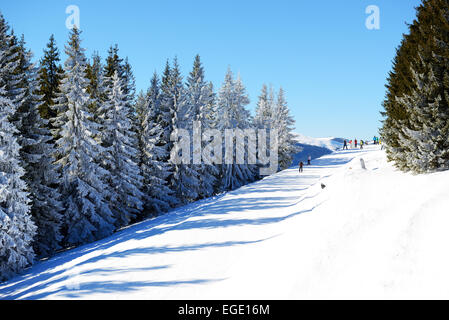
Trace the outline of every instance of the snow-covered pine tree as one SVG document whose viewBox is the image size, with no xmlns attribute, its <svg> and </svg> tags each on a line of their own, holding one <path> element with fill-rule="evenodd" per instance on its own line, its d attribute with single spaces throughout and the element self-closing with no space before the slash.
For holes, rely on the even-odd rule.
<svg viewBox="0 0 449 320">
<path fill-rule="evenodd" d="M 132 124 L 132 129 L 136 135 L 128 137 L 132 140 L 132 144 L 135 148 L 139 147 L 138 135 L 139 129 L 139 125 L 135 108 L 135 80 L 130 63 L 128 62 L 128 58 L 122 59 L 118 53 L 119 50 L 117 45 L 110 47 L 104 69 L 105 85 L 111 91 L 113 86 L 112 79 L 113 75 L 117 72 L 118 76 L 121 80 L 123 93 L 126 97 L 126 108 L 128 116 Z M 133 159 L 134 162 L 139 163 L 139 154 L 137 154 L 137 158 Z"/>
<path fill-rule="evenodd" d="M 199 54 L 194 59 L 193 69 L 190 73 L 186 85 L 186 108 L 184 116 L 187 122 L 185 129 L 193 133 L 193 122 L 200 122 L 202 131 L 209 129 L 213 129 L 215 126 L 214 103 L 215 97 L 212 86 L 205 81 L 204 69 L 201 62 Z M 202 164 L 192 164 L 191 166 L 198 174 L 200 178 L 198 191 L 198 195 L 202 198 L 211 197 L 214 193 L 216 188 L 219 171 L 217 166 L 213 164 Z M 200 153 L 202 149 L 193 151 Z M 206 143 L 201 142 L 202 148 Z M 191 142 L 193 145 L 193 138 Z"/>
<path fill-rule="evenodd" d="M 30 200 L 26 191 L 27 187 L 23 177 L 25 172 L 20 163 L 20 147 L 16 139 L 17 128 L 9 121 L 16 111 L 17 107 L 11 98 L 23 98 L 24 92 L 6 91 L 16 85 L 20 81 L 14 71 L 19 66 L 13 49 L 10 44 L 14 42 L 13 36 L 9 33 L 9 26 L 0 12 L 0 281 L 8 278 L 33 263 L 34 255 L 32 242 L 36 232 L 36 227 L 32 220 L 30 213 Z"/>
<path fill-rule="evenodd" d="M 55 100 L 59 91 L 59 86 L 63 76 L 63 68 L 59 63 L 60 59 L 59 52 L 53 35 L 52 34 L 46 48 L 48 49 L 44 50 L 44 55 L 40 62 L 38 74 L 39 87 L 37 91 L 37 94 L 41 95 L 43 103 L 39 107 L 40 114 L 43 119 L 50 119 L 56 117 L 56 111 L 51 107 L 55 104 Z"/>
<path fill-rule="evenodd" d="M 122 72 L 121 78 L 123 87 L 123 93 L 126 97 L 126 107 L 128 111 L 128 116 L 132 122 L 133 130 L 137 132 L 138 128 L 137 112 L 135 108 L 135 96 L 136 91 L 135 78 L 133 74 L 132 69 L 127 57 L 123 60 L 123 65 L 121 66 Z M 135 140 L 134 143 L 138 143 Z"/>
<path fill-rule="evenodd" d="M 444 0 L 425 0 L 417 9 L 417 18 L 409 27 L 410 33 L 405 36 L 397 53 L 387 87 L 387 97 L 384 103 L 385 112 L 383 114 L 386 118 L 381 132 L 386 146 L 387 155 L 389 159 L 395 161 L 395 165 L 402 170 L 411 170 L 418 173 L 429 172 L 449 169 L 449 141 L 447 137 L 449 133 L 449 78 L 448 74 L 449 58 L 449 3 Z"/>
<path fill-rule="evenodd" d="M 168 60 L 167 60 L 165 68 L 162 77 L 160 88 L 161 93 L 160 100 L 160 106 L 159 111 L 157 115 L 156 122 L 160 125 L 163 130 L 163 133 L 161 137 L 160 147 L 164 149 L 164 151 L 161 155 L 160 161 L 166 162 L 168 163 L 170 158 L 170 154 L 173 144 L 170 139 L 173 128 L 172 118 L 173 118 L 175 114 L 171 80 L 171 73 L 172 75 L 171 67 Z M 170 169 L 168 170 L 171 172 L 174 170 Z M 168 181 L 171 179 L 170 175 Z"/>
<path fill-rule="evenodd" d="M 102 162 L 109 173 L 106 179 L 110 186 L 111 193 L 110 198 L 109 205 L 116 221 L 116 226 L 119 227 L 127 226 L 131 221 L 137 218 L 143 209 L 142 200 L 142 178 L 139 166 L 135 161 L 138 157 L 138 150 L 134 142 L 136 139 L 129 116 L 129 108 L 128 110 L 129 99 L 128 95 L 124 94 L 124 85 L 117 72 L 115 72 L 112 78 L 112 89 L 108 90 L 107 99 L 101 107 L 100 114 L 102 127 L 101 134 L 103 147 L 108 150 L 105 157 Z"/>
<path fill-rule="evenodd" d="M 257 128 L 264 129 L 270 129 L 271 122 L 273 115 L 272 109 L 273 107 L 269 98 L 268 89 L 267 85 L 263 84 L 260 96 L 259 95 L 257 105 L 256 107 L 254 120 L 254 124 Z"/>
<path fill-rule="evenodd" d="M 252 120 L 249 111 L 245 108 L 250 102 L 239 75 L 235 81 L 232 71 L 228 68 L 224 82 L 220 90 L 217 103 L 218 107 L 218 128 L 221 132 L 225 132 L 225 129 L 247 129 Z M 224 160 L 221 166 L 220 185 L 222 191 L 235 189 L 248 183 L 254 180 L 255 175 L 254 168 L 246 163 L 244 164 L 226 164 Z M 235 162 L 236 148 L 244 148 L 243 144 L 236 147 L 235 138 L 234 139 L 233 158 Z M 225 159 L 225 149 L 223 146 L 223 156 Z"/>
<path fill-rule="evenodd" d="M 138 164 L 141 168 L 143 162 L 144 152 L 144 140 L 143 136 L 144 126 L 146 114 L 146 110 L 148 102 L 148 96 L 149 92 L 145 93 L 141 90 L 138 94 L 135 101 L 134 105 L 134 109 L 136 113 L 137 127 L 138 152 Z"/>
<path fill-rule="evenodd" d="M 212 128 L 216 128 L 218 124 L 218 120 L 217 103 L 216 104 L 217 98 L 217 94 L 215 93 L 214 86 L 212 82 L 209 82 L 208 87 L 209 100 L 208 98 L 209 103 L 205 110 L 207 110 L 206 115 L 208 119 L 209 126 Z"/>
<path fill-rule="evenodd" d="M 39 110 L 41 96 L 35 94 L 38 83 L 36 69 L 31 62 L 32 54 L 25 47 L 23 36 L 21 41 L 13 47 L 17 48 L 15 59 L 18 63 L 14 71 L 20 81 L 15 85 L 16 91 L 21 91 L 16 102 L 17 110 L 11 118 L 18 130 L 17 141 L 21 147 L 20 155 L 25 172 L 24 179 L 27 184 L 32 206 L 31 214 L 37 227 L 37 233 L 34 243 L 35 252 L 40 257 L 48 257 L 60 248 L 60 242 L 62 238 L 60 231 L 62 223 L 62 206 L 58 189 L 60 178 L 53 161 L 54 148 L 51 135 L 46 126 L 47 122 L 40 117 Z"/>
<path fill-rule="evenodd" d="M 168 155 L 163 138 L 164 133 L 164 129 L 158 122 L 158 116 L 160 115 L 161 101 L 161 94 L 158 76 L 155 72 L 152 78 L 150 87 L 146 96 L 146 101 L 143 106 L 141 128 L 142 128 L 141 139 L 142 154 L 141 163 L 141 170 L 143 178 L 144 208 L 144 212 L 148 215 L 155 215 L 167 211 L 178 203 L 177 199 L 173 196 L 173 192 L 168 186 L 167 178 L 173 173 L 170 172 L 171 166 L 168 162 L 163 161 Z"/>
<path fill-rule="evenodd" d="M 136 133 L 128 127 L 130 123 L 130 96 L 124 93 L 125 86 L 124 68 L 121 64 L 123 60 L 118 57 L 118 46 L 110 48 L 107 64 L 104 68 L 98 54 L 93 55 L 91 64 L 87 66 L 86 72 L 90 82 L 88 88 L 92 101 L 90 110 L 94 116 L 94 120 L 100 124 L 99 134 L 95 138 L 103 148 L 99 165 L 109 173 L 104 177 L 104 181 L 109 187 L 107 200 L 115 219 L 115 226 L 119 228 L 127 225 L 134 219 L 140 217 L 141 209 L 141 182 L 140 170 L 136 162 L 139 158 Z M 119 177 L 122 173 L 124 181 L 120 181 Z M 111 72 L 113 76 L 108 76 Z"/>
<path fill-rule="evenodd" d="M 232 109 L 233 110 L 234 118 L 236 121 L 237 126 L 244 127 L 242 128 L 249 127 L 251 122 L 252 122 L 252 118 L 250 112 L 245 107 L 250 104 L 250 100 L 246 92 L 246 88 L 243 84 L 240 74 L 238 74 L 234 82 L 234 102 L 235 104 Z"/>
<path fill-rule="evenodd" d="M 94 115 L 94 119 L 97 120 L 99 115 L 99 109 L 106 98 L 106 88 L 105 79 L 103 71 L 103 66 L 101 60 L 101 58 L 96 51 L 92 56 L 91 63 L 88 63 L 86 69 L 86 75 L 89 80 L 89 84 L 87 88 L 87 92 L 89 93 L 92 100 L 89 111 Z"/>
<path fill-rule="evenodd" d="M 219 123 L 217 101 L 217 95 L 215 92 L 213 83 L 209 82 L 208 86 L 209 102 L 205 109 L 206 111 L 205 113 L 207 121 L 208 127 L 202 130 L 204 135 L 205 130 L 208 129 L 217 130 L 219 127 Z M 221 164 L 217 163 L 214 158 L 216 156 L 213 152 L 210 154 L 204 153 L 202 149 L 203 162 L 206 166 L 206 170 L 208 170 L 215 178 L 214 185 L 214 189 L 212 195 L 219 193 L 220 189 L 219 182 L 221 170 Z M 210 136 L 209 140 L 203 141 L 203 147 L 212 143 L 214 138 Z"/>
<path fill-rule="evenodd" d="M 121 80 L 123 85 L 123 94 L 127 96 L 127 101 L 126 106 L 129 111 L 130 117 L 135 117 L 134 103 L 135 97 L 135 80 L 130 63 L 129 64 L 128 58 L 123 59 L 119 56 L 118 52 L 119 50 L 117 45 L 110 47 L 106 61 L 106 64 L 104 68 L 104 76 L 106 79 L 106 85 L 111 89 L 113 85 L 112 82 L 112 78 L 115 72 L 117 72 L 118 76 Z M 138 120 L 132 119 L 134 124 Z"/>
<path fill-rule="evenodd" d="M 238 74 L 235 82 L 235 86 L 236 110 L 240 110 L 240 112 L 237 112 L 239 116 L 237 119 L 239 124 L 238 127 L 241 129 L 257 129 L 250 126 L 254 121 L 250 111 L 246 109 L 246 106 L 249 105 L 250 101 L 249 97 L 246 92 L 246 89 L 242 81 L 240 74 Z M 244 151 L 245 164 L 240 167 L 243 178 L 244 176 L 246 180 L 246 184 L 254 181 L 259 178 L 257 170 L 258 168 L 256 164 L 252 164 L 248 163 L 249 159 L 249 151 L 248 147 L 243 145 L 239 146 L 236 143 L 236 152 L 238 148 L 244 148 L 243 153 Z M 257 138 L 253 141 L 254 145 L 257 141 Z M 256 159 L 256 154 L 251 155 Z"/>
<path fill-rule="evenodd" d="M 104 130 L 102 123 L 101 114 L 104 110 L 104 105 L 107 105 L 109 99 L 108 94 L 111 90 L 108 84 L 109 78 L 105 77 L 103 64 L 102 64 L 100 56 L 94 52 L 91 63 L 88 63 L 86 67 L 86 75 L 89 81 L 87 88 L 87 92 L 90 94 L 91 101 L 89 107 L 89 111 L 93 116 L 92 120 L 101 126 L 96 135 L 93 136 L 96 142 L 103 146 Z M 109 155 L 109 150 L 106 148 L 102 148 L 101 155 L 98 159 L 98 164 L 107 170 L 104 159 L 107 159 Z M 114 194 L 114 190 L 109 190 L 109 194 Z M 111 175 L 108 175 L 104 178 L 108 179 Z M 111 199 L 107 199 L 108 202 Z"/>
<path fill-rule="evenodd" d="M 142 128 L 142 124 L 144 123 L 146 111 L 148 101 L 149 89 L 147 93 L 145 93 L 141 90 L 137 95 L 136 100 L 134 105 L 134 109 L 136 113 L 136 118 L 138 123 L 139 131 L 139 146 L 140 144 L 142 139 L 141 135 L 140 135 L 143 130 Z"/>
<path fill-rule="evenodd" d="M 127 99 L 126 102 L 126 106 L 128 113 L 128 118 L 130 119 L 134 135 L 130 136 L 131 143 L 137 150 L 139 147 L 139 121 L 136 108 L 135 107 L 136 91 L 135 78 L 132 69 L 131 65 L 128 60 L 128 56 L 124 60 L 122 68 L 123 70 L 123 76 L 121 77 L 123 85 L 123 92 Z M 133 162 L 139 163 L 140 159 L 139 157 L 139 153 L 137 153 L 135 158 L 133 158 Z"/>
<path fill-rule="evenodd" d="M 173 174 L 170 181 L 170 187 L 174 192 L 177 199 L 183 204 L 195 201 L 199 198 L 200 184 L 200 176 L 195 167 L 190 164 L 180 163 L 175 163 L 174 159 L 180 152 L 179 143 L 177 140 L 173 142 L 170 159 L 173 167 Z M 190 110 L 179 66 L 176 58 L 175 57 L 173 67 L 170 74 L 170 90 L 172 105 L 172 111 L 173 115 L 172 120 L 173 135 L 175 138 L 179 129 L 189 130 L 191 119 L 187 117 Z M 189 159 L 191 162 L 191 150 L 188 150 L 189 154 Z"/>
<path fill-rule="evenodd" d="M 444 97 L 440 92 L 440 83 L 436 76 L 433 63 L 426 63 L 419 54 L 419 64 L 415 63 L 417 70 L 423 70 L 419 72 L 412 69 L 414 88 L 410 94 L 397 98 L 397 103 L 407 110 L 408 117 L 408 121 L 401 126 L 401 131 L 399 135 L 399 143 L 403 148 L 408 150 L 406 157 L 407 168 L 418 173 L 425 173 L 449 168 L 449 143 L 447 139 L 449 132 L 449 113 L 445 112 L 449 97 L 446 90 Z M 448 86 L 449 77 L 446 70 L 444 80 Z"/>
<path fill-rule="evenodd" d="M 295 144 L 293 133 L 294 129 L 295 121 L 291 115 L 288 106 L 285 96 L 285 93 L 281 86 L 278 94 L 273 114 L 273 118 L 272 122 L 274 128 L 278 130 L 278 153 L 279 169 L 282 170 L 289 168 L 291 166 L 294 154 L 298 152 L 298 150 Z"/>
<path fill-rule="evenodd" d="M 260 96 L 259 94 L 257 105 L 256 104 L 255 116 L 253 119 L 253 124 L 254 128 L 261 130 L 265 130 L 266 134 L 266 141 L 263 141 L 267 147 L 266 155 L 269 156 L 270 152 L 269 148 L 270 144 L 270 135 L 273 123 L 275 117 L 274 112 L 276 107 L 275 105 L 273 88 L 270 84 L 269 90 L 266 84 L 263 84 Z M 265 167 L 265 164 L 258 163 L 259 168 Z M 262 141 L 258 141 L 259 147 L 262 143 Z"/>
<path fill-rule="evenodd" d="M 61 188 L 62 198 L 65 208 L 63 235 L 65 245 L 78 245 L 93 241 L 110 235 L 114 230 L 114 217 L 106 201 L 109 196 L 107 187 L 104 182 L 106 176 L 111 174 L 98 165 L 100 156 L 103 152 L 102 148 L 94 138 L 98 133 L 99 125 L 92 121 L 93 116 L 89 112 L 89 107 L 92 101 L 87 91 L 88 83 L 86 76 L 86 67 L 87 63 L 84 50 L 81 46 L 80 33 L 79 29 L 73 28 L 70 34 L 70 39 L 65 51 L 68 57 L 64 64 L 65 70 L 65 75 L 60 88 L 61 93 L 59 113 L 54 123 L 60 125 L 59 133 L 60 137 L 57 141 L 57 164 L 61 166 L 62 174 L 62 183 Z"/>
<path fill-rule="evenodd" d="M 123 71 L 122 79 L 124 88 L 123 89 L 123 93 L 128 96 L 127 97 L 128 103 L 127 101 L 128 108 L 133 111 L 131 111 L 134 115 L 133 108 L 133 103 L 135 99 L 136 87 L 135 82 L 135 78 L 132 69 L 131 65 L 128 60 L 128 56 L 125 59 L 122 67 Z"/>
<path fill-rule="evenodd" d="M 108 56 L 106 59 L 106 64 L 104 67 L 104 75 L 110 80 L 116 71 L 117 72 L 118 72 L 120 78 L 123 74 L 123 69 L 122 67 L 123 59 L 120 58 L 118 54 L 119 49 L 117 44 L 115 45 L 110 47 L 108 52 Z M 110 81 L 108 85 L 111 85 Z"/>
<path fill-rule="evenodd" d="M 17 130 L 8 120 L 15 110 L 15 106 L 8 97 L 4 89 L 0 87 L 0 203 L 0 281 L 8 278 L 33 263 L 34 255 L 32 242 L 36 232 L 36 227 L 31 218 L 30 211 L 30 201 L 26 191 L 27 187 L 23 179 L 25 171 L 20 165 L 20 157 L 19 152 L 20 148 L 15 136 Z M 2 63 L 4 51 L 0 49 L 0 75 L 2 72 Z"/>
<path fill-rule="evenodd" d="M 393 67 L 389 74 L 388 80 L 386 97 L 383 103 L 384 111 L 382 114 L 385 118 L 381 129 L 380 130 L 388 161 L 393 161 L 398 168 L 402 170 L 407 170 L 406 152 L 400 142 L 399 135 L 402 133 L 401 126 L 407 118 L 407 111 L 398 101 L 396 97 L 406 94 L 410 94 L 411 86 L 413 76 L 412 76 L 408 57 L 410 50 L 415 50 L 406 36 L 402 41 L 400 47 L 397 49 L 396 56 L 393 61 Z"/>
<path fill-rule="evenodd" d="M 432 118 L 432 112 L 442 100 L 440 96 L 435 97 L 434 102 L 427 99 L 434 93 L 436 88 L 435 83 L 435 78 L 433 72 L 427 75 L 419 74 L 413 71 L 417 87 L 411 94 L 396 98 L 398 102 L 408 112 L 408 120 L 406 125 L 402 125 L 399 134 L 398 142 L 403 148 L 403 150 L 408 149 L 408 151 L 405 155 L 406 167 L 410 170 L 417 172 L 426 172 L 430 169 L 429 166 L 435 166 L 434 152 L 437 152 L 436 147 L 432 140 L 432 129 L 429 125 Z"/>
</svg>

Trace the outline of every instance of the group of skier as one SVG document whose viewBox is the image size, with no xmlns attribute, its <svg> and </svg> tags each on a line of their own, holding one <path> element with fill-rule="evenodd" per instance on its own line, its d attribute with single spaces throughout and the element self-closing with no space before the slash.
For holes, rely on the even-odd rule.
<svg viewBox="0 0 449 320">
<path fill-rule="evenodd" d="M 301 161 L 300 160 L 299 167 L 299 172 L 302 173 L 303 171 L 304 163 Z M 311 165 L 311 160 L 312 160 L 310 155 L 308 156 L 307 165 Z"/>
<path fill-rule="evenodd" d="M 343 145 L 343 150 L 349 150 L 348 145 L 349 144 L 350 148 L 353 149 L 353 147 L 363 149 L 363 147 L 367 144 L 368 144 L 366 141 L 362 140 L 358 141 L 357 139 L 351 140 L 349 140 L 349 142 L 345 139 Z M 379 137 L 375 136 L 373 138 L 373 144 L 376 145 L 380 145 L 381 141 Z M 300 160 L 299 165 L 299 172 L 302 173 L 303 171 L 304 166 L 304 162 Z M 309 154 L 307 162 L 307 165 L 311 165 L 311 157 Z"/>
<path fill-rule="evenodd" d="M 367 143 L 363 140 L 360 140 L 360 142 L 356 139 L 353 140 L 355 141 L 351 140 L 349 142 L 350 147 L 352 150 L 354 145 L 354 148 L 358 148 L 359 145 L 360 149 L 363 149 L 363 146 Z M 344 140 L 343 150 L 348 150 L 348 141 L 346 140 Z"/>
<path fill-rule="evenodd" d="M 381 141 L 379 137 L 375 136 L 373 138 L 373 144 L 378 145 L 382 144 L 381 143 Z"/>
</svg>

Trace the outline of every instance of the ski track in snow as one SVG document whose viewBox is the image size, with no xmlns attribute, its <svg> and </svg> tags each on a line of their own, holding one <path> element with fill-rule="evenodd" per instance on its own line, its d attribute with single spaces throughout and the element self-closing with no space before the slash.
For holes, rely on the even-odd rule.
<svg viewBox="0 0 449 320">
<path fill-rule="evenodd" d="M 375 145 L 363 150 L 340 151 L 315 160 L 299 175 L 297 166 L 236 190 L 191 204 L 164 215 L 126 228 L 106 239 L 64 252 L 46 261 L 42 261 L 10 281 L 0 285 L 0 299 L 224 299 L 373 298 L 420 297 L 432 291 L 434 297 L 449 297 L 449 289 L 437 277 L 443 275 L 449 266 L 449 260 L 440 248 L 428 249 L 444 242 L 445 227 L 441 222 L 447 203 L 448 175 L 444 173 L 416 176 L 399 173 L 386 163 L 384 153 Z M 422 197 L 422 187 L 431 188 L 436 184 L 437 193 Z M 365 158 L 367 170 L 361 170 L 359 157 Z"/>
</svg>

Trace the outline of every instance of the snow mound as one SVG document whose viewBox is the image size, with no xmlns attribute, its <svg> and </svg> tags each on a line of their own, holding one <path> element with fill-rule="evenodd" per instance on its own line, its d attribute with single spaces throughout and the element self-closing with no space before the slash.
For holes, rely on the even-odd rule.
<svg viewBox="0 0 449 320">
<path fill-rule="evenodd" d="M 400 172 L 388 163 L 384 152 L 378 150 L 374 152 L 358 152 L 353 160 L 338 170 L 331 176 L 320 181 L 327 186 L 316 200 L 324 203 L 313 212 L 321 218 L 317 225 L 296 224 L 296 233 L 306 232 L 305 238 L 319 251 L 314 257 L 313 268 L 302 268 L 308 275 L 292 291 L 298 297 L 304 297 L 305 291 L 309 297 L 348 299 L 449 299 L 449 254 L 446 249 L 449 238 L 447 227 L 449 223 L 449 172 L 444 172 L 418 176 Z M 320 231 L 320 239 L 310 233 L 309 228 Z M 366 170 L 362 169 L 360 158 L 366 163 Z M 375 145 L 367 149 L 376 150 Z"/>
</svg>

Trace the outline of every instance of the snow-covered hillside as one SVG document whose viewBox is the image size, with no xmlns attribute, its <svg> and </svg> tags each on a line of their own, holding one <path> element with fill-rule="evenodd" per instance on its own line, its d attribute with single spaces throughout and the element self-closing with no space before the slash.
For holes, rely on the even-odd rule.
<svg viewBox="0 0 449 320">
<path fill-rule="evenodd" d="M 301 161 L 306 162 L 309 156 L 313 159 L 315 159 L 331 153 L 337 150 L 342 148 L 344 139 L 330 137 L 328 138 L 316 138 L 305 136 L 301 134 L 296 133 L 294 136 L 294 141 L 296 142 L 296 146 L 299 147 L 299 152 L 294 156 L 293 161 L 293 165 L 297 165 Z"/>
<path fill-rule="evenodd" d="M 130 227 L 104 240 L 65 252 L 49 260 L 37 264 L 22 275 L 0 285 L 0 298 L 7 299 L 117 299 L 218 299 L 367 298 L 449 298 L 449 254 L 445 248 L 448 242 L 449 172 L 418 176 L 400 173 L 387 163 L 384 152 L 377 146 L 370 146 L 363 150 L 339 151 L 316 160 L 300 175 L 294 167 L 232 192 L 196 203 L 155 219 Z M 360 157 L 365 160 L 366 170 L 361 169 Z"/>
<path fill-rule="evenodd" d="M 334 151 L 342 148 L 344 139 L 340 138 L 329 137 L 323 138 L 318 138 L 310 137 L 297 133 L 294 134 L 294 139 L 297 143 L 307 145 L 320 147 L 328 149 Z"/>
</svg>

